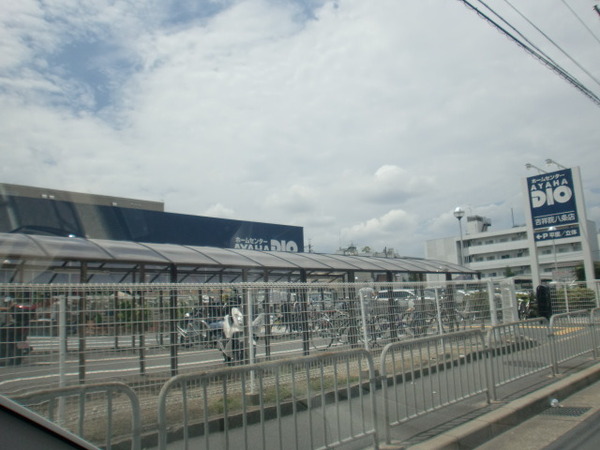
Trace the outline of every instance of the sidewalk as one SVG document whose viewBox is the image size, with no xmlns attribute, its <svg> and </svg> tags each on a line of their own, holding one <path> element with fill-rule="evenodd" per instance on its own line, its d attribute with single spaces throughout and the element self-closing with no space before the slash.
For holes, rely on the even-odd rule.
<svg viewBox="0 0 600 450">
<path fill-rule="evenodd" d="M 417 450 L 434 449 L 458 449 L 475 448 L 489 450 L 517 448 L 521 450 L 546 448 L 589 418 L 600 413 L 600 364 L 596 364 L 575 374 L 569 375 L 550 385 L 509 403 L 441 435 L 407 448 Z M 558 399 L 558 406 L 550 407 L 552 399 Z"/>
</svg>

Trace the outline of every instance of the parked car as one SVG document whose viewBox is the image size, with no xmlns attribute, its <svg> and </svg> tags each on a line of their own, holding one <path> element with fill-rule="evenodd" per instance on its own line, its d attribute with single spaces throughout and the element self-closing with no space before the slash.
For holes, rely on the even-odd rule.
<svg viewBox="0 0 600 450">
<path fill-rule="evenodd" d="M 417 297 L 413 291 L 409 289 L 392 289 L 392 296 L 395 305 L 399 307 L 401 311 L 406 310 L 410 308 L 414 308 Z M 390 292 L 389 290 L 379 290 L 377 294 L 376 301 L 378 304 L 377 308 L 379 309 L 383 304 L 389 304 Z"/>
</svg>

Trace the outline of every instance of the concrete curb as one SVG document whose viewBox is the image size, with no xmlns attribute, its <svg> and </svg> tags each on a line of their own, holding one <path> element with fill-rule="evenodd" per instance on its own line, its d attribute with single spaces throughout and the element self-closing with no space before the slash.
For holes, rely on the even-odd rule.
<svg viewBox="0 0 600 450">
<path fill-rule="evenodd" d="M 469 422 L 455 428 L 436 437 L 408 448 L 417 450 L 442 449 L 457 449 L 474 448 L 484 443 L 528 419 L 540 413 L 549 407 L 550 400 L 554 398 L 563 399 L 587 387 L 600 380 L 600 362 L 582 371 L 568 376 L 550 385 L 523 397 Z M 382 446 L 382 448 L 406 448 L 401 446 L 397 446 L 393 444 L 388 446 Z"/>
</svg>

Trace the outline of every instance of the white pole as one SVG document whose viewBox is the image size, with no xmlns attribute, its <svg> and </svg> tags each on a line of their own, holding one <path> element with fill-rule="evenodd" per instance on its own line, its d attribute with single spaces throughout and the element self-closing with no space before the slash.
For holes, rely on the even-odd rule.
<svg viewBox="0 0 600 450">
<path fill-rule="evenodd" d="M 533 221 L 531 211 L 531 202 L 529 189 L 528 187 L 527 178 L 522 178 L 522 188 L 524 196 L 526 200 L 525 209 L 525 216 L 527 228 L 527 237 L 530 256 L 530 266 L 531 270 L 532 284 L 534 291 L 541 282 L 539 262 L 537 250 L 537 244 L 533 227 Z"/>
<path fill-rule="evenodd" d="M 58 327 L 59 349 L 59 387 L 66 387 L 66 366 L 67 346 L 66 311 L 67 306 L 66 304 L 67 300 L 66 295 L 60 297 L 59 304 Z M 59 423 L 61 424 L 65 423 L 65 398 L 60 396 L 59 403 Z"/>
<path fill-rule="evenodd" d="M 491 324 L 493 326 L 498 325 L 498 321 L 496 304 L 495 299 L 494 284 L 490 279 L 487 283 L 488 289 L 488 299 L 490 308 Z"/>
<path fill-rule="evenodd" d="M 247 341 L 249 350 L 249 363 L 250 365 L 254 364 L 254 353 L 255 349 L 254 342 L 254 338 L 253 309 L 253 305 L 251 299 L 250 289 L 248 287 L 246 290 L 246 304 L 247 306 L 246 311 L 248 312 L 247 316 L 248 324 L 246 328 L 249 334 Z M 253 393 L 255 392 L 255 372 L 251 370 L 250 375 L 250 392 Z"/>
<path fill-rule="evenodd" d="M 368 334 L 367 327 L 368 329 L 367 322 L 367 315 L 365 309 L 365 304 L 364 299 L 363 292 L 359 290 L 359 296 L 361 308 L 361 315 L 363 324 L 362 329 L 364 342 L 365 346 L 365 350 L 369 351 Z"/>
<path fill-rule="evenodd" d="M 595 239 L 596 236 L 590 235 L 590 229 L 588 226 L 587 214 L 585 205 L 584 194 L 581 178 L 580 168 L 577 167 L 572 168 L 573 183 L 576 196 L 576 204 L 579 222 L 584 268 L 586 279 L 586 284 L 588 289 L 593 289 L 595 277 L 594 260 L 590 245 L 590 239 Z"/>
<path fill-rule="evenodd" d="M 442 312 L 440 303 L 440 299 L 438 293 L 438 289 L 434 287 L 435 298 L 436 310 L 437 312 L 438 330 L 441 336 L 444 332 L 442 324 Z M 456 311 L 450 311 L 450 316 L 449 314 L 448 320 L 453 320 L 454 316 L 455 318 Z M 455 323 L 449 323 L 449 327 L 453 327 L 450 329 L 454 330 Z M 450 306 L 454 309 L 455 300 Z M 454 296 L 454 291 L 453 294 Z"/>
</svg>

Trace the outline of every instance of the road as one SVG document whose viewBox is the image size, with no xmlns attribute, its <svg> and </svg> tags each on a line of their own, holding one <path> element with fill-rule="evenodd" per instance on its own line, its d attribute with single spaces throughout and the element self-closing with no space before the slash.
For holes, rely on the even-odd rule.
<svg viewBox="0 0 600 450">
<path fill-rule="evenodd" d="M 155 334 L 148 333 L 145 337 L 146 348 L 143 353 L 135 346 L 138 341 L 133 339 L 131 335 L 121 335 L 115 343 L 115 336 L 93 336 L 85 338 L 85 378 L 87 382 L 105 381 L 109 378 L 133 379 L 141 375 L 148 376 L 169 377 L 171 367 L 170 350 L 167 346 L 159 347 Z M 26 388 L 41 388 L 58 385 L 60 380 L 59 345 L 59 337 L 46 337 L 30 336 L 29 341 L 34 351 L 25 364 L 20 366 L 3 367 L 0 373 L 0 392 L 11 392 L 16 386 L 20 390 Z M 224 359 L 217 348 L 178 347 L 178 371 L 186 371 L 191 368 L 206 369 L 212 367 L 221 367 Z M 64 379 L 67 384 L 78 380 L 80 360 L 77 350 L 79 344 L 77 336 L 69 336 L 67 344 L 68 351 L 64 367 Z M 272 357 L 282 357 L 302 354 L 302 339 L 272 339 L 270 347 Z M 259 341 L 256 358 L 261 360 L 265 359 L 265 350 L 264 341 Z"/>
</svg>

